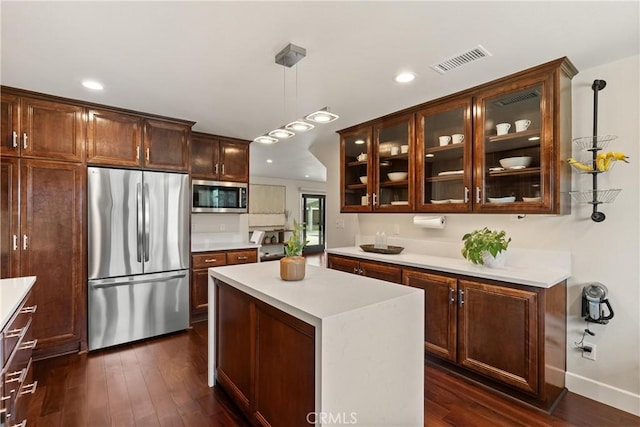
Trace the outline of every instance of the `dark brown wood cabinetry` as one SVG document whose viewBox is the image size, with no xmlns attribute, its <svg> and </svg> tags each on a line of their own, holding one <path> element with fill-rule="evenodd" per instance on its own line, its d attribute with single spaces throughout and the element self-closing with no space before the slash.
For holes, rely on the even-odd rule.
<svg viewBox="0 0 640 427">
<path fill-rule="evenodd" d="M 402 283 L 402 268 L 398 266 L 384 263 L 372 262 L 329 254 L 327 258 L 327 267 L 333 269 L 355 274 L 363 275 L 367 277 L 383 280 L 395 283 Z"/>
<path fill-rule="evenodd" d="M 431 360 L 524 401 L 549 410 L 564 393 L 564 373 L 566 369 L 566 281 L 546 289 L 440 273 L 422 269 L 392 265 L 396 269 L 401 270 L 402 284 L 425 290 L 425 352 L 437 358 Z M 362 259 L 328 254 L 327 267 L 349 272 L 356 272 L 365 263 L 379 265 Z"/>
<path fill-rule="evenodd" d="M 191 143 L 191 174 L 193 178 L 223 181 L 242 182 L 249 183 L 249 141 L 239 140 L 207 134 L 197 132 L 193 132 Z"/>
<path fill-rule="evenodd" d="M 266 426 L 296 426 L 305 424 L 308 414 L 315 411 L 315 328 L 216 279 L 216 360 L 217 380 L 255 425 Z"/>
<path fill-rule="evenodd" d="M 191 322 L 206 320 L 208 312 L 208 268 L 227 265 L 254 263 L 258 261 L 258 249 L 244 249 L 242 250 L 232 250 L 205 252 L 192 254 L 191 289 Z"/>
<path fill-rule="evenodd" d="M 143 147 L 143 121 L 141 117 L 108 110 L 89 109 L 87 125 L 87 163 L 117 166 L 128 166 L 135 167 L 141 165 L 141 151 Z"/>
<path fill-rule="evenodd" d="M 34 98 L 7 93 L 3 89 L 1 110 L 2 118 L 2 144 L 0 150 L 1 156 L 15 156 L 61 160 L 79 162 L 84 160 L 85 129 L 84 122 L 84 108 L 80 106 L 52 100 Z"/>
<path fill-rule="evenodd" d="M 144 167 L 155 169 L 184 171 L 188 170 L 189 154 L 189 142 L 192 123 L 181 123 L 164 120 L 147 119 L 145 122 L 144 133 L 144 152 L 143 163 Z"/>
<path fill-rule="evenodd" d="M 566 57 L 503 78 L 340 131 L 341 141 L 341 212 L 406 212 L 569 213 L 568 192 L 570 181 L 570 168 L 562 161 L 571 155 L 571 79 L 578 72 Z M 525 164 L 503 167 L 500 160 L 515 157 L 530 158 Z M 407 171 L 408 180 L 391 181 L 389 172 Z M 409 157 L 405 159 L 402 152 L 395 155 L 386 148 L 407 145 Z M 497 125 L 502 123 L 509 128 L 505 134 L 497 134 Z M 365 159 L 360 152 L 368 154 Z"/>
</svg>

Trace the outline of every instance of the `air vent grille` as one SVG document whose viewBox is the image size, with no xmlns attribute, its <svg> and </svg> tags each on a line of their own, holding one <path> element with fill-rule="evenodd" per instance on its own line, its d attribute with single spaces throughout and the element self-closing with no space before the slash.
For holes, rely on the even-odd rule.
<svg viewBox="0 0 640 427">
<path fill-rule="evenodd" d="M 494 104 L 502 107 L 508 105 L 538 97 L 541 93 L 537 90 L 531 92 L 519 93 L 509 97 L 503 98 L 495 102 Z"/>
<path fill-rule="evenodd" d="M 483 46 L 479 45 L 477 47 L 454 56 L 447 59 L 437 64 L 431 66 L 432 69 L 442 74 L 466 64 L 492 55 Z"/>
</svg>

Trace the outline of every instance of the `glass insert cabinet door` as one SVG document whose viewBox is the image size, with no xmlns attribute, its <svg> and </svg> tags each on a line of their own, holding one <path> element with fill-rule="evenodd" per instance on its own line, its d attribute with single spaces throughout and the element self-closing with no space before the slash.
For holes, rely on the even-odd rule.
<svg viewBox="0 0 640 427">
<path fill-rule="evenodd" d="M 343 171 L 341 175 L 341 212 L 367 212 L 372 210 L 373 204 L 373 171 L 371 165 L 371 145 L 372 127 L 368 127 L 344 133 L 341 136 L 341 170 Z"/>
<path fill-rule="evenodd" d="M 417 192 L 417 211 L 469 211 L 471 207 L 470 193 L 472 174 L 471 154 L 473 145 L 471 112 L 473 107 L 471 97 L 452 101 L 426 109 L 417 113 L 417 161 L 418 169 Z"/>
<path fill-rule="evenodd" d="M 476 155 L 476 184 L 474 194 L 476 209 L 491 211 L 511 210 L 515 207 L 527 211 L 547 209 L 550 203 L 550 180 L 551 156 L 553 144 L 550 128 L 545 122 L 551 113 L 551 98 L 547 92 L 551 86 L 551 82 L 540 79 L 536 81 L 526 81 L 516 89 L 491 92 L 477 98 L 477 109 L 479 116 L 476 125 L 477 140 Z"/>
<path fill-rule="evenodd" d="M 378 211 L 401 212 L 413 210 L 413 187 L 414 175 L 412 157 L 414 126 L 414 114 L 409 114 L 384 121 L 374 127 L 375 148 L 374 159 L 376 177 L 373 198 L 374 209 Z"/>
</svg>

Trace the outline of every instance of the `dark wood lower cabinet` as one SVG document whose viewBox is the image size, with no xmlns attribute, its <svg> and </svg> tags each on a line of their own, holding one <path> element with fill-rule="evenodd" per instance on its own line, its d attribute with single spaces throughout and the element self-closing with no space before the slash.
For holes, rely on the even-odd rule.
<svg viewBox="0 0 640 427">
<path fill-rule="evenodd" d="M 218 384 L 227 392 L 254 424 L 264 426 L 298 427 L 307 424 L 307 415 L 315 411 L 315 328 L 216 279 L 216 375 Z"/>
<path fill-rule="evenodd" d="M 334 269 L 350 273 L 362 275 L 368 277 L 387 281 L 400 284 L 402 281 L 402 268 L 396 265 L 377 262 L 363 261 L 356 260 L 351 258 L 338 256 L 329 254 L 327 261 L 328 268 Z"/>
</svg>

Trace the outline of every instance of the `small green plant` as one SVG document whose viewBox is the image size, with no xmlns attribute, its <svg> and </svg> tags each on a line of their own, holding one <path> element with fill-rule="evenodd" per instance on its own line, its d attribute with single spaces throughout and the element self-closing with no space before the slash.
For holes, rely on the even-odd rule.
<svg viewBox="0 0 640 427">
<path fill-rule="evenodd" d="M 489 230 L 486 226 L 482 229 L 476 230 L 463 236 L 464 245 L 461 252 L 466 259 L 475 264 L 483 264 L 482 252 L 487 251 L 494 257 L 499 253 L 506 250 L 512 238 L 506 238 L 506 231 Z"/>
<path fill-rule="evenodd" d="M 302 236 L 303 226 L 294 219 L 293 224 L 293 229 L 292 234 L 286 244 L 284 248 L 285 256 L 290 257 L 301 256 L 303 248 L 310 242 L 307 240 L 302 241 Z"/>
</svg>

